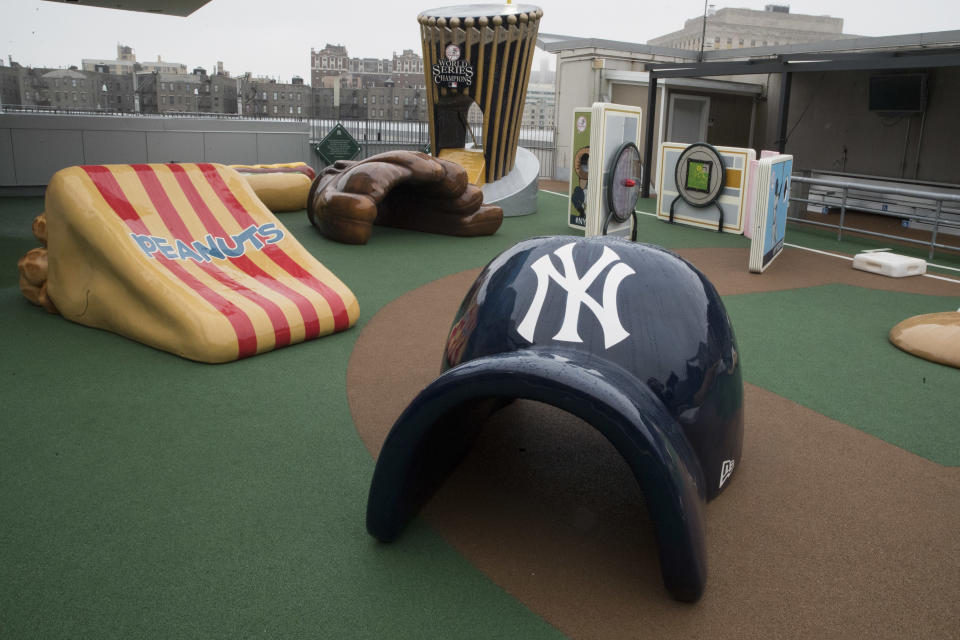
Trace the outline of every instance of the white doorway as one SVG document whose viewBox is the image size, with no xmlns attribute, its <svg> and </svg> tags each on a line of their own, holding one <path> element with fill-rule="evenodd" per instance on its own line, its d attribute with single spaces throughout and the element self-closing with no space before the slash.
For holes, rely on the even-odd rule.
<svg viewBox="0 0 960 640">
<path fill-rule="evenodd" d="M 710 102 L 710 97 L 679 94 L 671 94 L 668 121 L 667 140 L 671 142 L 686 143 L 705 142 L 707 138 L 707 130 Z"/>
</svg>

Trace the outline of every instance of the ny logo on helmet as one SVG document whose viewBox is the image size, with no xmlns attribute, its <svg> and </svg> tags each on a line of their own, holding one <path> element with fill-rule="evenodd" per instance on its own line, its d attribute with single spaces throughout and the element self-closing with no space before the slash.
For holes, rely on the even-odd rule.
<svg viewBox="0 0 960 640">
<path fill-rule="evenodd" d="M 574 242 L 556 249 L 553 253 L 559 257 L 563 270 L 562 274 L 556 269 L 549 254 L 540 257 L 531 266 L 537 277 L 537 289 L 529 309 L 517 328 L 518 333 L 529 342 L 534 342 L 534 335 L 551 280 L 560 285 L 566 292 L 566 306 L 562 325 L 553 340 L 582 343 L 577 329 L 581 307 L 586 306 L 598 320 L 604 333 L 604 347 L 607 349 L 619 343 L 630 335 L 622 326 L 618 315 L 617 296 L 619 286 L 626 277 L 635 273 L 634 269 L 620 260 L 619 256 L 609 247 L 605 246 L 599 259 L 587 269 L 582 278 L 578 277 L 573 255 Z M 587 294 L 587 290 L 611 263 L 613 267 L 607 272 L 602 291 L 602 304 Z"/>
</svg>

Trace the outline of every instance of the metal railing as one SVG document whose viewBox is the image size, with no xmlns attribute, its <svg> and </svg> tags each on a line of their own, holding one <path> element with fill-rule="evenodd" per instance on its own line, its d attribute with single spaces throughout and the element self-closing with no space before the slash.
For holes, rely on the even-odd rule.
<svg viewBox="0 0 960 640">
<path fill-rule="evenodd" d="M 428 123 L 419 121 L 354 120 L 320 119 L 311 119 L 310 143 L 314 144 L 320 142 L 339 122 L 362 147 L 358 159 L 363 159 L 382 152 L 395 149 L 421 151 L 428 151 L 430 142 Z M 555 130 L 549 127 L 521 127 L 519 145 L 531 151 L 540 161 L 540 177 L 552 177 L 554 168 Z M 470 131 L 467 135 L 467 142 L 482 140 L 482 123 L 470 123 Z"/>
<path fill-rule="evenodd" d="M 792 175 L 791 182 L 807 185 L 805 197 L 796 196 L 797 190 L 792 190 L 790 202 L 816 205 L 825 211 L 831 208 L 839 208 L 839 224 L 832 224 L 788 215 L 789 221 L 816 226 L 837 229 L 837 240 L 841 242 L 844 231 L 890 239 L 902 242 L 929 246 L 929 258 L 933 258 L 935 248 L 960 251 L 960 247 L 937 242 L 939 233 L 943 228 L 960 229 L 960 195 L 902 188 L 873 185 L 855 182 L 804 177 Z M 897 218 L 930 226 L 931 232 L 929 240 L 913 238 L 903 235 L 895 235 L 846 225 L 845 221 L 848 210 Z M 810 186 L 823 187 L 829 191 L 810 198 Z M 957 208 L 947 207 L 945 203 L 955 204 Z M 884 196 L 899 196 L 900 201 Z"/>
<path fill-rule="evenodd" d="M 55 115 L 88 115 L 137 118 L 141 117 L 222 119 L 229 120 L 286 121 L 295 121 L 304 122 L 309 119 L 306 115 L 258 114 L 244 115 L 233 113 L 223 113 L 203 111 L 172 111 L 154 112 L 122 110 L 111 108 L 80 108 L 34 105 L 15 105 L 5 104 L 0 106 L 0 113 L 46 114 Z"/>
</svg>

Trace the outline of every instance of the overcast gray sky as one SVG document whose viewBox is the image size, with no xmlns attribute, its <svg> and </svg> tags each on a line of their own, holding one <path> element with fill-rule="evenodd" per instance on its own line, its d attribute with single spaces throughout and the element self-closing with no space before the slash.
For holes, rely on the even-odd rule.
<svg viewBox="0 0 960 640">
<path fill-rule="evenodd" d="M 0 50 L 5 64 L 10 59 L 33 67 L 65 67 L 80 64 L 83 58 L 115 58 L 117 42 L 132 46 L 139 60 L 167 60 L 210 69 L 220 59 L 233 75 L 249 71 L 287 81 L 296 74 L 309 81 L 309 50 L 329 43 L 346 45 L 350 56 L 388 58 L 406 48 L 420 52 L 419 29 L 415 15 L 427 9 L 459 3 L 444 0 L 423 3 L 399 0 L 213 0 L 186 18 L 78 6 L 39 0 L 0 0 Z M 639 42 L 682 28 L 684 20 L 703 14 L 703 0 L 545 0 L 535 4 L 544 10 L 541 32 Z M 789 4 L 792 12 L 844 18 L 844 33 L 873 36 L 960 29 L 960 0 L 734 0 L 714 6 L 761 9 L 768 3 Z"/>
</svg>

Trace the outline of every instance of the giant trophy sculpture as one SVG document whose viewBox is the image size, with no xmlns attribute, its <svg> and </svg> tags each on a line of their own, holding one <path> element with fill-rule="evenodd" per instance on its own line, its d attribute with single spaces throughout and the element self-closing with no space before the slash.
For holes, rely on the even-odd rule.
<svg viewBox="0 0 960 640">
<path fill-rule="evenodd" d="M 533 5 L 486 4 L 446 7 L 425 11 L 419 15 L 427 90 L 429 127 L 432 153 L 438 157 L 451 159 L 465 165 L 474 184 L 491 183 L 508 174 L 514 167 L 529 76 L 542 10 Z M 473 155 L 466 150 L 467 136 L 471 134 L 466 115 L 474 102 L 483 113 L 482 139 L 475 141 Z"/>
</svg>

